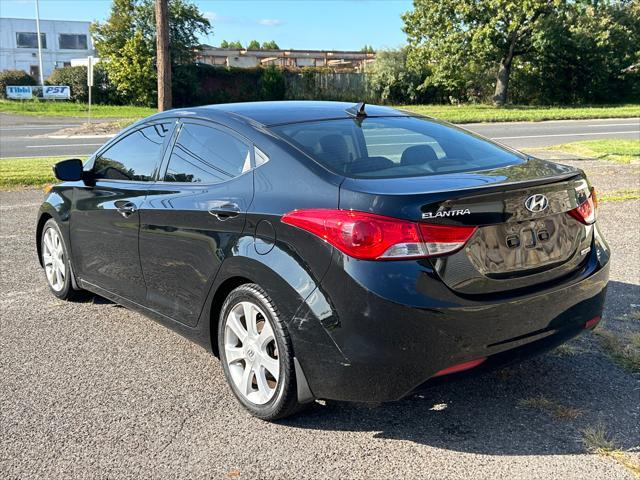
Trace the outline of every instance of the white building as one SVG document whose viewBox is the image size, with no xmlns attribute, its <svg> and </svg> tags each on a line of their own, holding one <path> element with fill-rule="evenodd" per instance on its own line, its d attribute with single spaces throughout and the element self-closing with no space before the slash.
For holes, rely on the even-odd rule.
<svg viewBox="0 0 640 480">
<path fill-rule="evenodd" d="M 48 77 L 54 69 L 71 65 L 71 59 L 93 55 L 93 47 L 89 30 L 90 22 L 80 21 L 52 20 L 40 20 L 40 29 L 42 44 L 42 59 L 44 78 Z M 38 80 L 39 76 L 38 47 L 35 19 L 0 18 L 0 70 L 24 70 Z"/>
</svg>

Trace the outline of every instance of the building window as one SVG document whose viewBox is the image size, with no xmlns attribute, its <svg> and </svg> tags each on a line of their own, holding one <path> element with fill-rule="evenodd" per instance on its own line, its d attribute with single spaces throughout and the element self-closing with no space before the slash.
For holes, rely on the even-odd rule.
<svg viewBox="0 0 640 480">
<path fill-rule="evenodd" d="M 68 49 L 87 50 L 87 35 L 83 34 L 59 34 L 59 49 Z"/>
<path fill-rule="evenodd" d="M 33 32 L 16 32 L 16 43 L 18 48 L 38 48 L 37 33 Z M 46 41 L 46 34 L 42 33 L 40 35 L 42 48 L 45 49 L 47 48 Z"/>
<path fill-rule="evenodd" d="M 30 68 L 29 74 L 33 77 L 37 79 L 39 78 L 40 73 L 39 66 L 37 65 L 31 65 Z"/>
</svg>

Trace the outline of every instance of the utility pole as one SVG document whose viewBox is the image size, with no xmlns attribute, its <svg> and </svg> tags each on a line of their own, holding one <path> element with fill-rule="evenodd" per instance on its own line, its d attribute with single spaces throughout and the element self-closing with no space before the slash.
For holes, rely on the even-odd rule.
<svg viewBox="0 0 640 480">
<path fill-rule="evenodd" d="M 37 41 L 38 49 L 39 71 L 39 76 L 40 84 L 43 88 L 44 84 L 44 79 L 42 57 L 42 46 L 40 28 L 39 5 L 39 0 L 35 0 L 36 14 L 36 21 Z"/>
<path fill-rule="evenodd" d="M 155 6 L 157 37 L 156 47 L 157 53 L 158 98 L 158 111 L 164 111 L 172 108 L 171 75 L 171 63 L 169 47 L 169 32 L 168 9 L 167 0 L 156 0 Z"/>
</svg>

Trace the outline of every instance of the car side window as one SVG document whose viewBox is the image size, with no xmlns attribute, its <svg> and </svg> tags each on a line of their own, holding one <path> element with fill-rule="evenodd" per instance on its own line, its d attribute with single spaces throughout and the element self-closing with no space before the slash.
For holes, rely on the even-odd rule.
<svg viewBox="0 0 640 480">
<path fill-rule="evenodd" d="M 153 180 L 160 161 L 164 141 L 170 130 L 170 123 L 160 123 L 138 129 L 110 147 L 96 158 L 93 167 L 93 174 L 96 179 L 137 181 L 149 181 Z"/>
<path fill-rule="evenodd" d="M 249 146 L 235 137 L 217 128 L 193 123 L 184 123 L 181 128 L 170 157 L 164 180 L 168 182 L 209 183 L 220 183 L 234 178 L 251 169 L 251 150 Z"/>
</svg>

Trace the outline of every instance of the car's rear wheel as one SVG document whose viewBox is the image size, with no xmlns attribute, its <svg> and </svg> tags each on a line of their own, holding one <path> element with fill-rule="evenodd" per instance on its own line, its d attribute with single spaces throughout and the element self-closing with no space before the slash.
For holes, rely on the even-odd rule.
<svg viewBox="0 0 640 480">
<path fill-rule="evenodd" d="M 68 257 L 68 250 L 58 226 L 53 219 L 49 219 L 45 224 L 42 231 L 41 242 L 41 248 L 42 264 L 49 287 L 53 294 L 59 298 L 64 300 L 72 298 L 76 292 L 74 291 L 71 279 L 71 270 Z"/>
<path fill-rule="evenodd" d="M 263 289 L 255 284 L 245 284 L 232 291 L 224 302 L 221 310 L 218 333 L 218 344 L 221 362 L 228 382 L 234 394 L 243 406 L 255 416 L 267 420 L 274 420 L 291 415 L 300 409 L 297 399 L 296 381 L 292 349 L 288 332 L 280 317 L 276 306 Z"/>
</svg>

